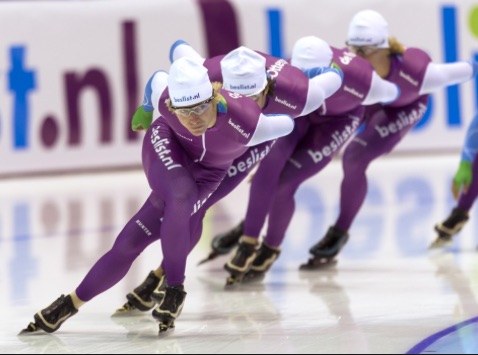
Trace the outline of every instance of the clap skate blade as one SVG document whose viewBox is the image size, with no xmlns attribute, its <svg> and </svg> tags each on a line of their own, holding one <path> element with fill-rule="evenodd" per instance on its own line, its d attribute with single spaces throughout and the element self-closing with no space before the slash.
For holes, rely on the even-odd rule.
<svg viewBox="0 0 478 355">
<path fill-rule="evenodd" d="M 244 275 L 240 275 L 236 276 L 230 275 L 226 280 L 226 286 L 231 286 L 233 285 L 242 283 L 242 282 L 244 279 Z"/>
<path fill-rule="evenodd" d="M 314 270 L 323 269 L 328 267 L 335 266 L 337 262 L 337 260 L 333 258 L 315 257 L 309 259 L 307 263 L 300 265 L 300 270 Z"/>
<path fill-rule="evenodd" d="M 198 266 L 203 264 L 209 261 L 211 261 L 215 259 L 219 256 L 222 255 L 214 251 L 212 251 L 206 258 L 198 262 Z"/>
<path fill-rule="evenodd" d="M 35 324 L 37 323 L 30 322 L 26 328 L 20 331 L 21 332 L 17 335 L 27 335 L 38 331 L 42 328 L 40 328 Z"/>
<path fill-rule="evenodd" d="M 134 305 L 129 302 L 126 302 L 122 307 L 117 309 L 111 316 L 112 317 L 130 316 L 135 315 L 141 314 L 144 312 L 139 311 Z"/>
<path fill-rule="evenodd" d="M 159 333 L 162 333 L 168 330 L 169 329 L 173 329 L 175 328 L 174 319 L 173 321 L 165 323 L 163 322 L 159 324 Z"/>
</svg>

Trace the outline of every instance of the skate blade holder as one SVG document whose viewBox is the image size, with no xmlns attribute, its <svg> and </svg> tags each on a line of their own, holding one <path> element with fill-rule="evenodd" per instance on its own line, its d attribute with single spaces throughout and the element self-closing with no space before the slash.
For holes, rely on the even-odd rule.
<svg viewBox="0 0 478 355">
<path fill-rule="evenodd" d="M 30 322 L 27 327 L 19 332 L 18 335 L 26 335 L 34 333 L 40 330 L 41 328 L 38 327 L 36 323 L 32 322 Z"/>
<path fill-rule="evenodd" d="M 299 269 L 302 270 L 315 270 L 322 269 L 334 266 L 337 264 L 337 260 L 333 257 L 314 257 L 309 259 L 307 263 L 300 265 Z"/>
<path fill-rule="evenodd" d="M 128 301 L 121 307 L 116 310 L 111 316 L 112 317 L 128 317 L 141 315 L 145 313 L 147 311 L 142 311 L 138 309 L 138 308 Z"/>
<path fill-rule="evenodd" d="M 244 275 L 237 276 L 233 276 L 231 275 L 226 279 L 226 283 L 225 286 L 228 287 L 243 283 L 244 278 Z"/>
<path fill-rule="evenodd" d="M 264 280 L 266 276 L 266 272 L 247 272 L 244 276 L 242 282 L 242 284 L 253 284 L 258 283 Z"/>
<path fill-rule="evenodd" d="M 453 240 L 451 235 L 445 233 L 437 229 L 438 235 L 436 239 L 429 245 L 429 249 L 433 250 L 434 249 L 444 249 L 452 245 Z"/>
<path fill-rule="evenodd" d="M 172 322 L 168 324 L 169 323 L 160 323 L 159 326 L 159 332 L 160 334 L 165 332 L 169 329 L 173 329 L 175 328 L 175 324 L 173 320 Z"/>
<path fill-rule="evenodd" d="M 214 260 L 215 259 L 219 256 L 222 255 L 213 251 L 204 259 L 203 259 L 197 263 L 198 266 L 210 261 Z"/>
<path fill-rule="evenodd" d="M 221 256 L 229 254 L 233 248 L 233 247 L 229 248 L 225 248 L 218 250 L 217 249 L 210 252 L 208 256 L 198 262 L 198 266 L 213 260 Z"/>
<path fill-rule="evenodd" d="M 170 315 L 163 314 L 160 318 L 156 318 L 156 319 L 159 323 L 159 334 L 166 332 L 168 329 L 172 329 L 175 328 L 175 322 L 176 318 L 175 318 Z"/>
</svg>

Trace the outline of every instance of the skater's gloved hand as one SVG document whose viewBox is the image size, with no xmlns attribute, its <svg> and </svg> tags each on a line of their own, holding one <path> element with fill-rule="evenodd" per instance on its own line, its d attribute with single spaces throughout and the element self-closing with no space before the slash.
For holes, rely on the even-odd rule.
<svg viewBox="0 0 478 355">
<path fill-rule="evenodd" d="M 152 123 L 153 113 L 152 111 L 150 112 L 145 111 L 142 106 L 139 106 L 135 113 L 134 114 L 132 120 L 132 130 L 135 131 L 144 130 L 142 129 L 147 130 L 151 124 Z"/>
<path fill-rule="evenodd" d="M 466 194 L 471 183 L 473 178 L 472 169 L 472 163 L 469 161 L 461 161 L 458 170 L 455 175 L 452 184 L 452 189 L 453 197 L 457 200 L 462 192 Z"/>
<path fill-rule="evenodd" d="M 313 67 L 315 68 L 303 69 L 302 71 L 308 78 L 312 78 L 319 75 L 323 73 L 324 68 L 322 67 Z"/>
<path fill-rule="evenodd" d="M 332 63 L 329 67 L 315 67 L 307 69 L 303 69 L 302 72 L 310 79 L 322 74 L 329 72 L 336 72 L 341 78 L 343 81 L 343 72 L 341 68 L 336 63 Z"/>
</svg>

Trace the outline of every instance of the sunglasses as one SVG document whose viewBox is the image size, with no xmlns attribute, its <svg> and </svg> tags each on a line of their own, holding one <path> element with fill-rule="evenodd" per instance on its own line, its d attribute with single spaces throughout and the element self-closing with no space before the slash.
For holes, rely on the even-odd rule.
<svg viewBox="0 0 478 355">
<path fill-rule="evenodd" d="M 202 102 L 197 105 L 190 107 L 177 107 L 171 106 L 169 107 L 175 111 L 175 113 L 176 113 L 184 117 L 188 117 L 193 113 L 198 116 L 202 115 L 211 105 L 211 101 L 215 98 L 214 94 L 212 97 Z"/>
<path fill-rule="evenodd" d="M 372 46 L 360 46 L 348 45 L 348 48 L 353 52 L 359 54 L 357 53 L 362 53 L 363 55 L 367 55 L 371 54 L 377 50 L 378 50 L 378 47 L 374 45 Z"/>
</svg>

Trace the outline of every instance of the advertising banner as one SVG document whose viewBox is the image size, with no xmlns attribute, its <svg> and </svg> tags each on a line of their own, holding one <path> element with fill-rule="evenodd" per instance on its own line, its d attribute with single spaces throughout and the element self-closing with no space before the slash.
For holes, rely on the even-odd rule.
<svg viewBox="0 0 478 355">
<path fill-rule="evenodd" d="M 406 46 L 422 48 L 427 51 L 435 62 L 451 62 L 459 60 L 476 60 L 478 56 L 478 6 L 471 0 L 450 1 L 366 0 L 298 0 L 294 1 L 280 0 L 140 0 L 60 1 L 0 1 L 0 29 L 2 36 L 0 43 L 0 176 L 117 168 L 141 166 L 141 147 L 143 134 L 130 131 L 131 116 L 142 101 L 144 87 L 150 76 L 158 69 L 169 70 L 169 47 L 178 39 L 185 40 L 205 57 L 226 53 L 241 44 L 280 57 L 289 58 L 294 41 L 303 36 L 317 35 L 336 47 L 344 47 L 348 24 L 355 12 L 368 8 L 380 11 L 389 23 L 390 33 Z M 459 153 L 468 124 L 475 113 L 477 98 L 477 82 L 474 78 L 467 82 L 432 94 L 427 114 L 409 135 L 397 146 L 394 153 L 426 154 Z"/>
</svg>

